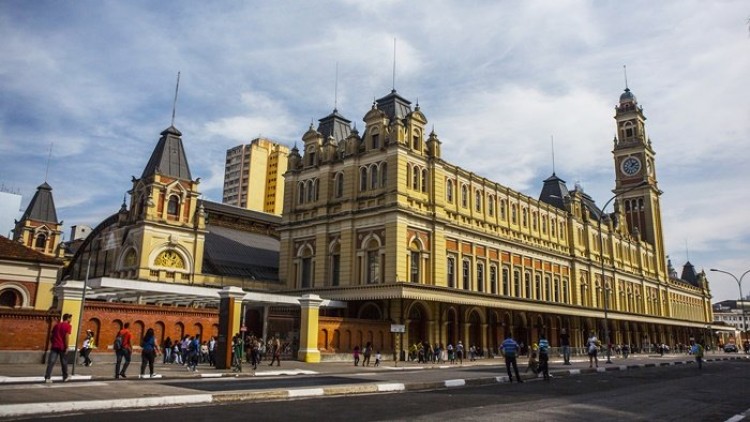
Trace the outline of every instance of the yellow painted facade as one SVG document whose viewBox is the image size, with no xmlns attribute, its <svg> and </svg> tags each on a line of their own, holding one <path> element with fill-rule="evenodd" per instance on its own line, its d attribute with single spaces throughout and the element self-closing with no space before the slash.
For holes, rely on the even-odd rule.
<svg viewBox="0 0 750 422">
<path fill-rule="evenodd" d="M 561 328 L 569 329 L 573 343 L 580 345 L 589 330 L 602 331 L 607 293 L 607 319 L 613 343 L 649 344 L 687 342 L 689 337 L 712 321 L 709 286 L 702 272 L 695 284 L 671 278 L 667 272 L 653 148 L 645 133 L 645 117 L 635 101 L 620 102 L 615 119 L 623 134 L 615 142 L 615 212 L 604 217 L 601 231 L 593 200 L 579 189 L 571 190 L 559 207 L 523 194 L 447 162 L 441 155 L 441 140 L 426 129 L 427 120 L 418 105 L 412 110 L 410 103 L 395 92 L 376 101 L 364 118 L 366 125 L 362 136 L 356 130 L 338 139 L 326 136 L 311 127 L 303 136 L 303 150 L 292 149 L 286 179 L 279 276 L 289 289 L 350 302 L 349 315 L 363 315 L 371 306 L 377 309 L 372 318 L 408 326 L 404 342 L 471 343 L 492 350 L 503 333 L 511 332 L 525 342 L 534 342 L 543 330 L 554 339 Z M 635 155 L 642 164 L 622 170 L 622 162 Z M 626 132 L 635 126 L 640 132 Z"/>
</svg>

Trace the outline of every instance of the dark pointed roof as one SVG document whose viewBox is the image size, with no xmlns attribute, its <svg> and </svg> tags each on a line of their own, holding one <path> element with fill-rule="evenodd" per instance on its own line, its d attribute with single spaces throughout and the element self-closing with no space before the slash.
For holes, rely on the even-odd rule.
<svg viewBox="0 0 750 422">
<path fill-rule="evenodd" d="M 45 182 L 39 186 L 30 203 L 20 220 L 21 221 L 29 219 L 43 222 L 58 223 L 53 197 L 51 193 L 52 189 L 50 185 Z"/>
<path fill-rule="evenodd" d="M 334 109 L 332 113 L 325 117 L 319 120 L 319 124 L 317 131 L 327 140 L 330 136 L 337 142 L 341 142 L 349 136 L 351 132 L 351 121 L 347 119 L 339 113 L 337 109 Z"/>
<path fill-rule="evenodd" d="M 680 278 L 685 281 L 693 285 L 698 286 L 698 278 L 697 274 L 693 265 L 689 261 L 684 264 L 682 273 Z"/>
<path fill-rule="evenodd" d="M 565 210 L 565 203 L 564 199 L 569 197 L 570 195 L 564 180 L 561 179 L 553 173 L 550 177 L 544 180 L 542 190 L 540 194 L 539 201 L 544 202 L 560 209 Z"/>
<path fill-rule="evenodd" d="M 161 136 L 143 172 L 141 178 L 143 178 L 154 175 L 157 171 L 163 175 L 178 179 L 188 180 L 192 180 L 181 138 L 182 133 L 173 126 L 170 127 L 161 132 Z"/>
<path fill-rule="evenodd" d="M 377 108 L 383 112 L 392 120 L 396 118 L 405 118 L 411 111 L 410 102 L 398 94 L 394 88 L 388 95 L 376 100 Z"/>
</svg>

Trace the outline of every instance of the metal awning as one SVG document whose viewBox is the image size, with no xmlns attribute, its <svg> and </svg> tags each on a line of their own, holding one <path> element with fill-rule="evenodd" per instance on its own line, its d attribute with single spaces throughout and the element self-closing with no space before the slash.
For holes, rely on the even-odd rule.
<svg viewBox="0 0 750 422">
<path fill-rule="evenodd" d="M 187 285 L 105 277 L 88 279 L 87 284 L 88 288 L 86 294 L 87 299 L 146 304 L 165 304 L 201 306 L 218 308 L 222 289 Z M 245 292 L 242 302 L 252 305 L 278 305 L 299 306 L 302 297 L 264 292 Z M 338 308 L 346 308 L 346 302 L 321 298 L 322 302 L 319 307 Z M 83 288 L 83 280 L 78 282 Z"/>
</svg>

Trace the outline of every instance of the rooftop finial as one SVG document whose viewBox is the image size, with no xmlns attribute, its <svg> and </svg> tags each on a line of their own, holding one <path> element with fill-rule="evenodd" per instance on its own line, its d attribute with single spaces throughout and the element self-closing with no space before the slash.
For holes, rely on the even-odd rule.
<svg viewBox="0 0 750 422">
<path fill-rule="evenodd" d="M 172 117 L 171 122 L 171 126 L 175 126 L 174 125 L 176 110 L 176 105 L 178 93 L 180 77 L 180 72 L 178 71 L 176 86 L 174 99 L 173 104 Z"/>
<path fill-rule="evenodd" d="M 51 141 L 49 149 L 47 164 L 46 162 L 45 179 L 44 177 L 45 183 L 46 183 L 48 179 L 48 174 L 52 151 L 53 144 Z"/>
<path fill-rule="evenodd" d="M 623 65 L 624 74 L 625 84 L 625 90 L 629 90 L 628 85 L 627 76 L 627 72 L 626 65 Z"/>
<path fill-rule="evenodd" d="M 552 159 L 553 175 L 555 175 L 555 162 L 554 143 L 554 137 L 555 136 L 551 135 L 551 149 Z"/>
<path fill-rule="evenodd" d="M 392 85 L 392 89 L 395 93 L 395 87 L 396 67 L 396 39 L 394 36 L 393 56 L 393 66 Z"/>
</svg>

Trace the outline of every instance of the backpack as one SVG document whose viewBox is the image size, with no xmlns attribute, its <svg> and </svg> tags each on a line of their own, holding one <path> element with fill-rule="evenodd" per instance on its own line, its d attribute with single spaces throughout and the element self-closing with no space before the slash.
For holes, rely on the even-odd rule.
<svg viewBox="0 0 750 422">
<path fill-rule="evenodd" d="M 113 344 L 113 349 L 116 351 L 122 350 L 123 348 L 123 336 L 118 333 Z"/>
</svg>

